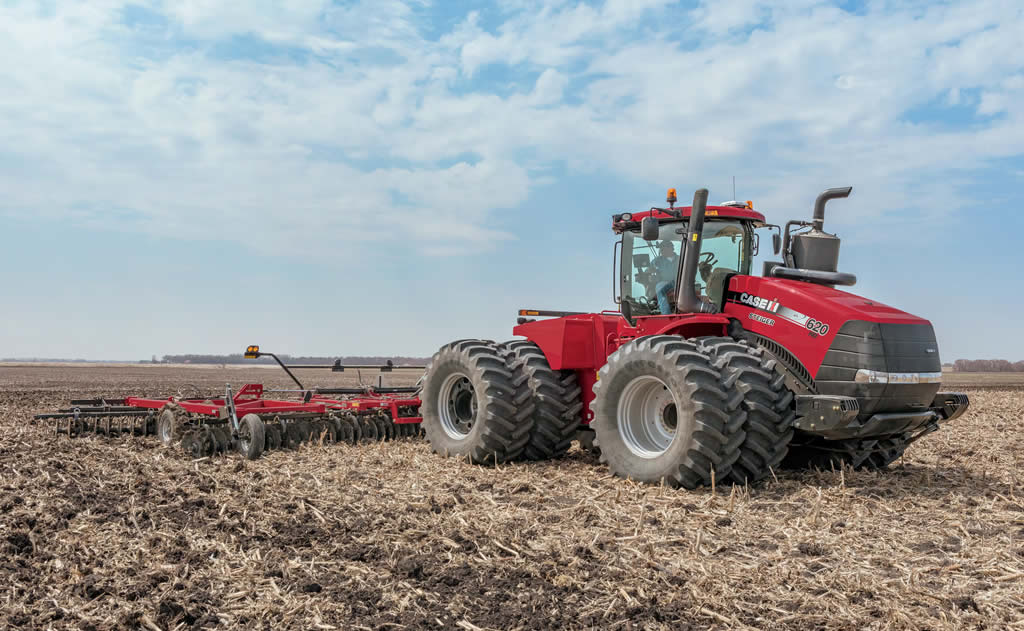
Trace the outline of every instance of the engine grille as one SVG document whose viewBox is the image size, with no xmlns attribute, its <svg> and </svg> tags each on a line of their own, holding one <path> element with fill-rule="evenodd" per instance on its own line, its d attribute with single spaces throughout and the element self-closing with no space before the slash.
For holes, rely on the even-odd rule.
<svg viewBox="0 0 1024 631">
<path fill-rule="evenodd" d="M 861 416 L 882 412 L 907 411 L 928 407 L 941 386 L 937 383 L 858 383 L 854 380 L 859 369 L 893 373 L 918 373 L 941 372 L 941 363 L 933 329 L 930 324 L 898 324 L 851 321 L 843 325 L 833 341 L 814 379 L 820 393 L 855 397 L 861 402 Z"/>
</svg>

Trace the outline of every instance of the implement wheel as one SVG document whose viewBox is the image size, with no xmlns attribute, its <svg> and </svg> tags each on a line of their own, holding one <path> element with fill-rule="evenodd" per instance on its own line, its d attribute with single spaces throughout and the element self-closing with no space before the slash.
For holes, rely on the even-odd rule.
<svg viewBox="0 0 1024 631">
<path fill-rule="evenodd" d="M 240 453 L 248 460 L 254 460 L 260 457 L 263 452 L 266 442 L 266 435 L 264 421 L 256 414 L 247 414 L 239 421 L 238 438 L 238 448 Z"/>
<path fill-rule="evenodd" d="M 181 431 L 181 423 L 178 417 L 178 411 L 169 405 L 164 407 L 160 413 L 157 425 L 157 435 L 163 445 L 169 447 L 180 437 Z"/>
<path fill-rule="evenodd" d="M 595 443 L 600 449 L 600 457 L 616 476 L 651 483 L 664 482 L 669 485 L 691 489 L 725 479 L 739 456 L 739 447 L 744 439 L 743 424 L 746 416 L 741 407 L 743 395 L 712 363 L 708 354 L 692 341 L 677 336 L 661 335 L 639 338 L 622 346 L 608 358 L 594 387 L 595 399 L 591 405 L 595 415 L 591 426 L 596 432 Z"/>
<path fill-rule="evenodd" d="M 554 371 L 539 347 L 533 341 L 515 340 L 502 345 L 510 352 L 513 360 L 528 377 L 528 384 L 534 408 L 533 423 L 529 435 L 529 440 L 523 451 L 523 458 L 530 460 L 543 460 L 563 456 L 568 449 L 580 425 L 580 413 L 582 409 L 581 391 L 575 371 Z"/>
<path fill-rule="evenodd" d="M 421 391 L 423 428 L 434 452 L 478 463 L 505 462 L 519 457 L 528 442 L 533 410 L 527 375 L 515 367 L 509 353 L 490 341 L 462 340 L 444 346 L 434 355 L 425 371 Z"/>
</svg>

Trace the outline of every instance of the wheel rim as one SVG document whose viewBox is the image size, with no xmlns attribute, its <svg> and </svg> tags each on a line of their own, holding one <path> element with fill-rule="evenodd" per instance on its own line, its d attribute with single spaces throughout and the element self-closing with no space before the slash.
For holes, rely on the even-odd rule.
<svg viewBox="0 0 1024 631">
<path fill-rule="evenodd" d="M 172 424 L 170 418 L 169 420 L 166 415 L 160 419 L 159 426 L 159 437 L 162 443 L 169 444 L 172 439 Z"/>
<path fill-rule="evenodd" d="M 665 383 L 657 377 L 647 375 L 635 378 L 625 386 L 617 407 L 618 425 L 623 442 L 632 453 L 640 457 L 649 459 L 658 457 L 667 451 L 676 437 L 679 419 L 677 402 Z"/>
<path fill-rule="evenodd" d="M 249 453 L 251 441 L 251 432 L 248 423 L 243 423 L 239 428 L 239 448 L 242 453 L 247 454 Z"/>
<path fill-rule="evenodd" d="M 439 391 L 438 408 L 442 428 L 449 437 L 460 440 L 468 436 L 472 430 L 477 412 L 477 403 L 473 384 L 467 376 L 461 373 L 456 373 L 449 376 L 443 383 Z"/>
</svg>

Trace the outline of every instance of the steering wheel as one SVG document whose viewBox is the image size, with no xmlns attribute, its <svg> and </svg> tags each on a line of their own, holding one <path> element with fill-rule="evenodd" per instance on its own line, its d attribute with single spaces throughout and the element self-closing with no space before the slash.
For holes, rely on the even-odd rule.
<svg viewBox="0 0 1024 631">
<path fill-rule="evenodd" d="M 660 313 L 660 309 L 657 302 L 657 298 L 651 298 L 643 295 L 643 306 L 652 314 L 656 315 Z"/>
<path fill-rule="evenodd" d="M 701 254 L 700 260 L 698 264 L 698 270 L 701 278 L 706 283 L 707 283 L 714 268 L 714 263 L 718 263 L 713 252 L 706 252 Z"/>
</svg>

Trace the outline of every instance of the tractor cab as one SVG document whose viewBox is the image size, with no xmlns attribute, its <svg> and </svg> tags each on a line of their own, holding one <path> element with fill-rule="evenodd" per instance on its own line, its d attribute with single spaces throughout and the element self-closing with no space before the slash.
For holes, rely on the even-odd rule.
<svg viewBox="0 0 1024 631">
<path fill-rule="evenodd" d="M 674 190 L 670 189 L 668 199 L 670 207 L 665 209 L 655 208 L 643 213 L 625 213 L 613 216 L 613 230 L 621 235 L 621 257 L 617 262 L 616 299 L 626 317 L 668 315 L 676 312 L 676 291 L 686 247 L 691 207 L 674 207 Z M 718 206 L 708 206 L 705 214 L 694 286 L 697 298 L 721 309 L 728 280 L 733 275 L 749 275 L 759 242 L 754 229 L 766 226 L 764 216 L 753 210 L 750 202 L 727 202 Z"/>
</svg>

